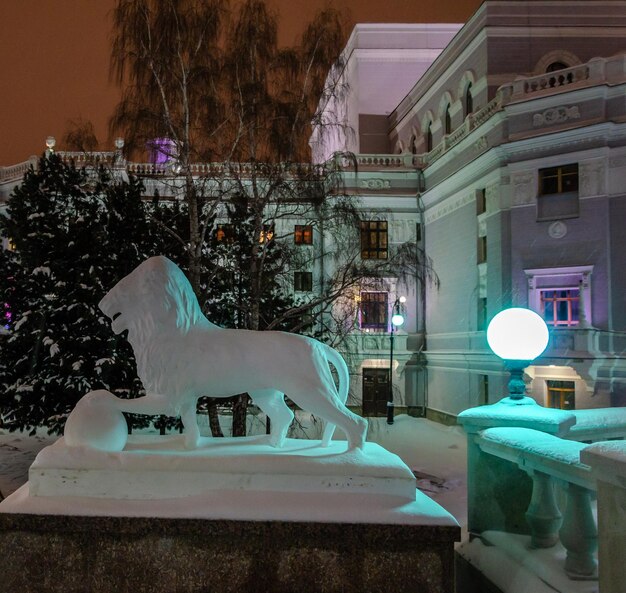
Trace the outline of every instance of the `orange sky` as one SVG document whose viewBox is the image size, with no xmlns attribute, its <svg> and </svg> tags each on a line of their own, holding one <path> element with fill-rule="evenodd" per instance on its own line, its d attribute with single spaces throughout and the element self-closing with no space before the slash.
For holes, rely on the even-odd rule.
<svg viewBox="0 0 626 593">
<path fill-rule="evenodd" d="M 53 135 L 60 141 L 70 120 L 80 119 L 93 121 L 99 140 L 106 141 L 107 121 L 119 96 L 119 89 L 108 81 L 109 41 L 111 29 L 110 12 L 116 0 L 1 0 L 0 5 L 0 20 L 2 27 L 0 38 L 0 167 L 15 164 L 43 151 L 46 136 Z M 433 2 L 410 0 L 335 0 L 331 3 L 335 8 L 348 9 L 351 22 L 465 22 L 480 4 L 480 0 L 440 0 Z M 293 42 L 303 27 L 312 17 L 317 7 L 327 4 L 326 0 L 267 0 L 271 7 L 278 8 L 281 18 L 281 40 L 285 43 Z"/>
</svg>

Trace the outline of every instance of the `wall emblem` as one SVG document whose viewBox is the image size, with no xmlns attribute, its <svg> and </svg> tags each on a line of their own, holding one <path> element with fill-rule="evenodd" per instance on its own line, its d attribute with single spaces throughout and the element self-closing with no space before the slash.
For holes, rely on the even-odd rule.
<svg viewBox="0 0 626 593">
<path fill-rule="evenodd" d="M 548 229 L 548 233 L 551 238 L 557 239 L 561 239 L 566 235 L 568 230 L 567 226 L 564 222 L 559 220 L 554 222 L 550 225 Z"/>
<path fill-rule="evenodd" d="M 536 127 L 547 125 L 552 125 L 564 122 L 571 119 L 579 119 L 580 115 L 578 106 L 559 106 L 561 107 L 551 108 L 546 110 L 541 113 L 537 113 L 533 115 L 533 126 Z"/>
</svg>

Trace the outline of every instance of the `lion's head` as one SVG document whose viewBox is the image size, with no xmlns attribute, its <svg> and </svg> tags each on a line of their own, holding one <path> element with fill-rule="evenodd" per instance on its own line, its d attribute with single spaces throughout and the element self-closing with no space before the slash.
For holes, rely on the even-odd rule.
<svg viewBox="0 0 626 593">
<path fill-rule="evenodd" d="M 115 285 L 99 303 L 99 307 L 105 315 L 112 320 L 112 329 L 117 334 L 129 329 L 129 339 L 141 337 L 147 332 L 163 330 L 186 333 L 194 325 L 204 318 L 196 297 L 188 280 L 180 269 L 170 260 L 163 256 L 155 256 L 146 260 Z"/>
</svg>

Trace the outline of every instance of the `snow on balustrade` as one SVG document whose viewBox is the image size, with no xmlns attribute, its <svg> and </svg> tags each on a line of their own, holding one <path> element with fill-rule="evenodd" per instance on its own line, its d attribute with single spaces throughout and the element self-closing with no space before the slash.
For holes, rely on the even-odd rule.
<svg viewBox="0 0 626 593">
<path fill-rule="evenodd" d="M 515 463 L 532 478 L 533 486 L 532 495 L 525 517 L 531 533 L 531 548 L 551 548 L 560 540 L 567 551 L 564 568 L 567 575 L 576 579 L 593 579 L 597 577 L 597 565 L 595 554 L 597 547 L 597 530 L 591 504 L 596 488 L 596 483 L 590 467 L 580 461 L 580 455 L 588 445 L 564 439 L 536 430 L 514 427 L 495 427 L 480 431 L 475 438 L 479 448 L 485 453 Z M 555 480 L 559 481 L 568 498 L 563 512 L 559 507 L 555 491 Z"/>
<path fill-rule="evenodd" d="M 572 426 L 566 436 L 566 438 L 581 441 L 589 441 L 591 442 L 617 438 L 622 439 L 626 439 L 626 408 L 601 408 L 595 409 L 573 410 L 572 413 L 576 419 L 576 424 Z"/>
</svg>

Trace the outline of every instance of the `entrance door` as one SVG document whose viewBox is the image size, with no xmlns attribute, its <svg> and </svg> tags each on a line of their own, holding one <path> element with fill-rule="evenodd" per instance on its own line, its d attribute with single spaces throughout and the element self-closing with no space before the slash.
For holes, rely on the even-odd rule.
<svg viewBox="0 0 626 593">
<path fill-rule="evenodd" d="M 381 368 L 364 368 L 363 373 L 362 396 L 362 412 L 363 416 L 387 416 L 387 405 L 389 390 L 389 369 Z"/>
</svg>

